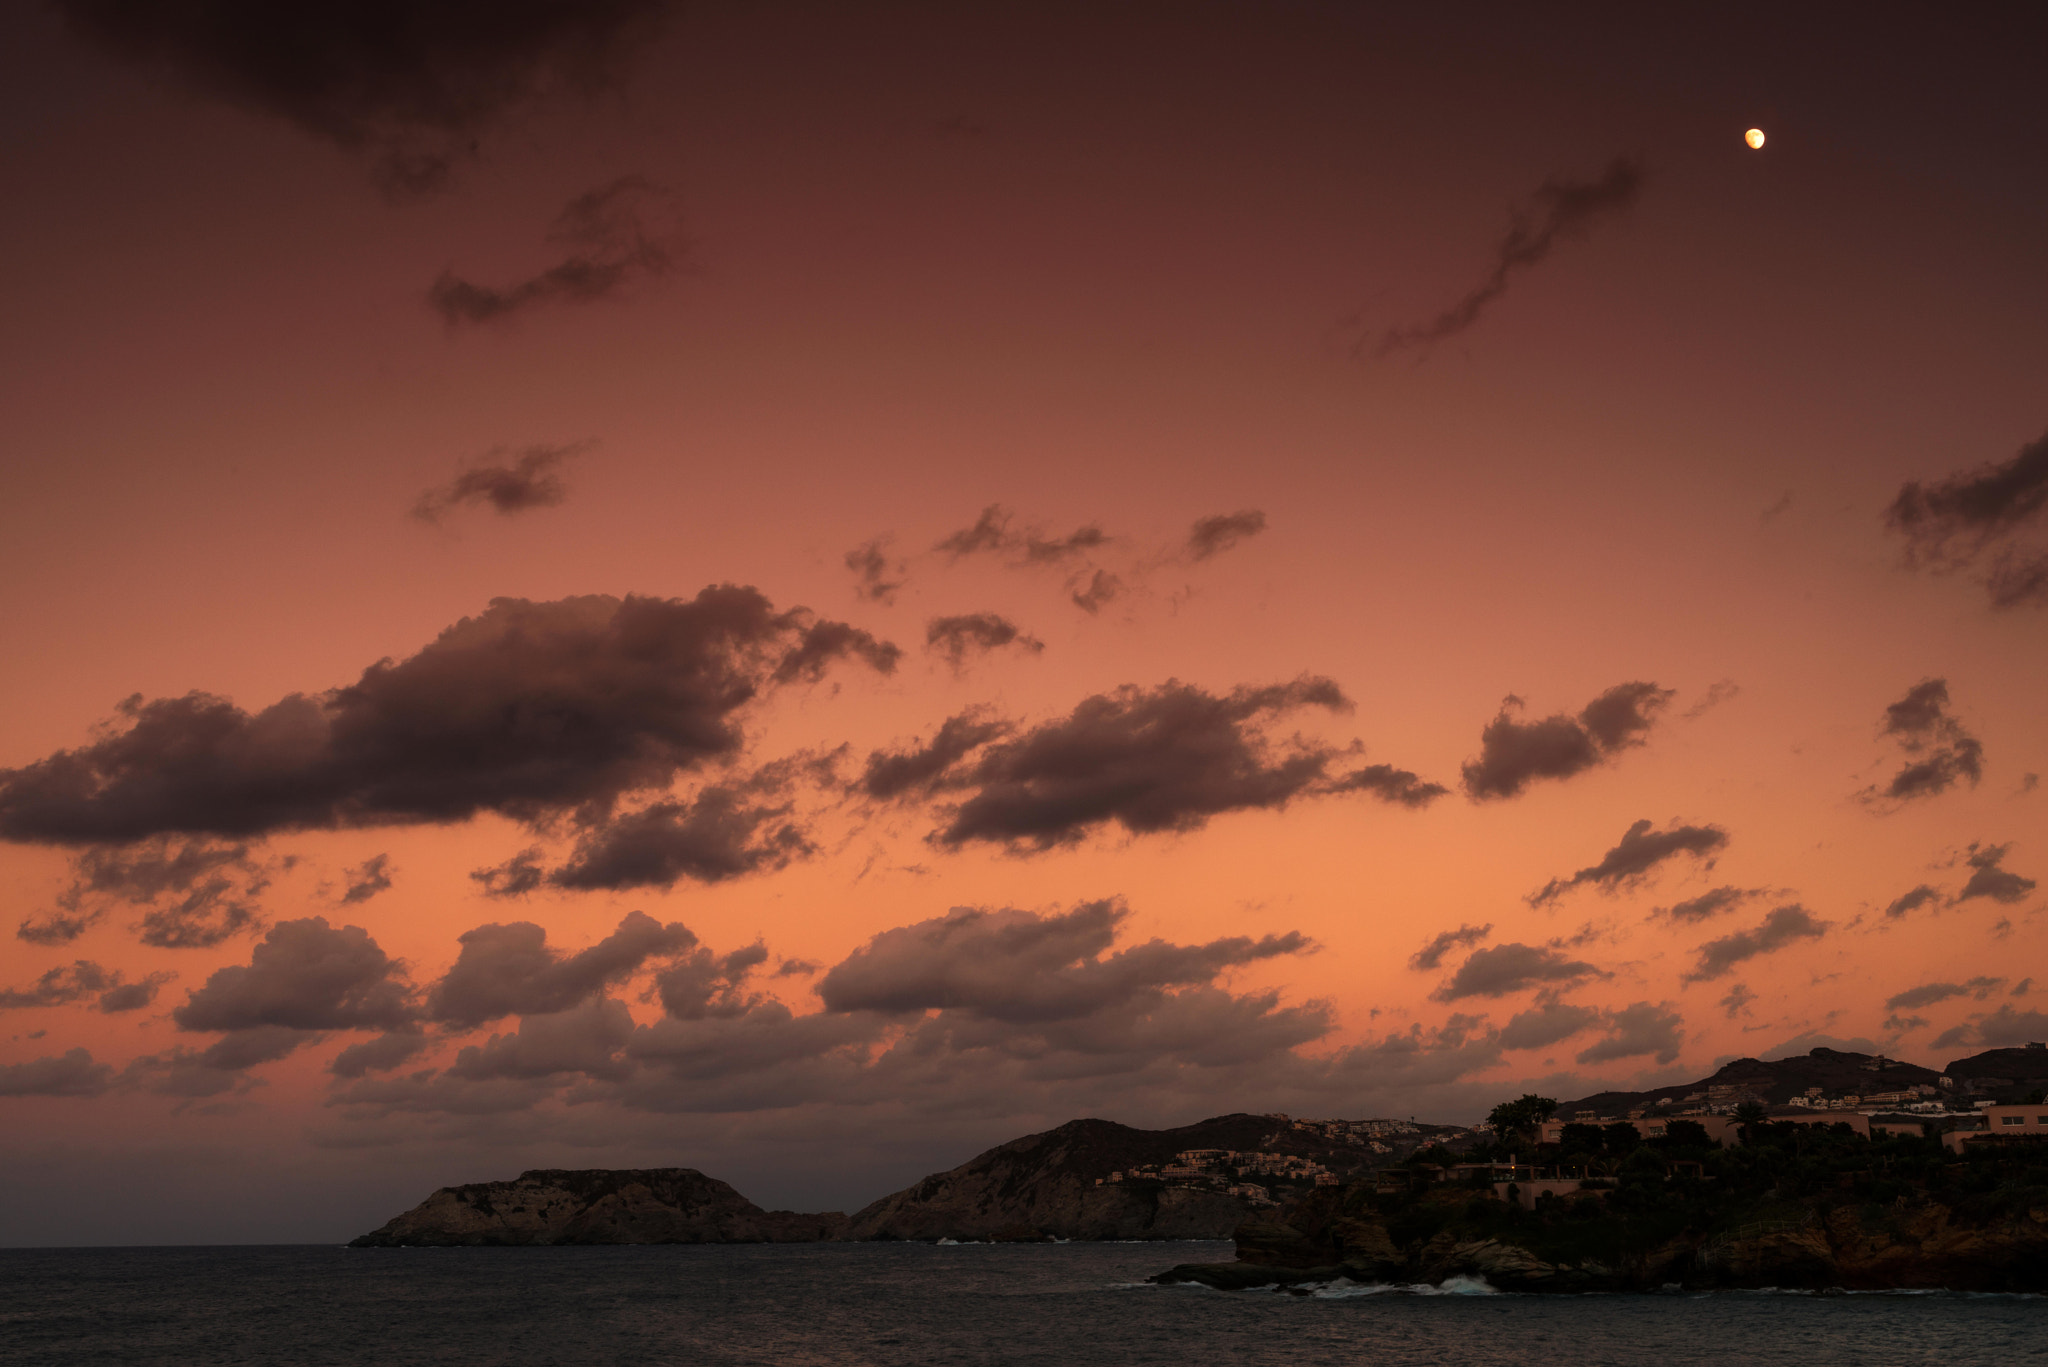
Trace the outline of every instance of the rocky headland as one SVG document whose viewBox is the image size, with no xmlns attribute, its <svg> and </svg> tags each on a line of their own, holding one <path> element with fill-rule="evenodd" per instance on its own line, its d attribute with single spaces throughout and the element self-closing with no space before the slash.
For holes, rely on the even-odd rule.
<svg viewBox="0 0 2048 1367">
<path fill-rule="evenodd" d="M 351 1242 L 352 1247 L 518 1246 L 576 1244 L 774 1243 L 836 1240 L 848 1237 L 849 1221 L 842 1213 L 807 1214 L 763 1210 L 724 1182 L 688 1168 L 618 1170 L 533 1170 L 514 1180 L 440 1188 L 418 1206 Z"/>
</svg>

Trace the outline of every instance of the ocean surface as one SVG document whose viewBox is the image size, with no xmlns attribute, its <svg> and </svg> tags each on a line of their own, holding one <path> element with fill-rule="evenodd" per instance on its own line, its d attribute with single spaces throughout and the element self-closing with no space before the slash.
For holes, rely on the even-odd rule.
<svg viewBox="0 0 2048 1367">
<path fill-rule="evenodd" d="M 1144 1285 L 1143 1278 L 1178 1262 L 1227 1260 L 1229 1243 L 1070 1245 L 824 1245 L 416 1250 L 280 1247 L 0 1250 L 0 1364 L 293 1364 L 486 1364 L 498 1366 L 774 1364 L 778 1367 L 917 1364 L 1420 1364 L 1697 1365 L 1792 1364 L 1805 1367 L 2048 1363 L 2048 1298 L 1918 1293 L 1833 1296 L 1745 1293 L 1551 1297 L 1492 1294 L 1476 1284 L 1451 1293 L 1335 1285 L 1306 1296 Z"/>
</svg>

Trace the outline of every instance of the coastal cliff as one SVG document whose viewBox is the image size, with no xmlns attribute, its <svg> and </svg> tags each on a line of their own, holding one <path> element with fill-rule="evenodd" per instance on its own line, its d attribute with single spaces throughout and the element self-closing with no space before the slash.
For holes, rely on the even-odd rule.
<svg viewBox="0 0 2048 1367">
<path fill-rule="evenodd" d="M 351 1242 L 351 1247 L 527 1246 L 531 1245 L 807 1242 L 846 1239 L 850 1222 L 841 1213 L 807 1214 L 763 1210 L 725 1183 L 688 1168 L 619 1170 L 533 1170 L 514 1180 L 440 1188 L 415 1208 Z"/>
</svg>

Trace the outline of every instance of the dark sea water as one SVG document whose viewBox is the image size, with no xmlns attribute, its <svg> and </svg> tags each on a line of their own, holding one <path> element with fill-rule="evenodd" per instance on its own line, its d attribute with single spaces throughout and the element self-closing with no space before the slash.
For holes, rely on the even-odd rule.
<svg viewBox="0 0 2048 1367">
<path fill-rule="evenodd" d="M 1818 1296 L 1763 1294 L 1546 1297 L 1331 1287 L 1309 1297 L 1142 1285 L 1142 1278 L 1178 1262 L 1228 1259 L 1228 1243 L 1027 1246 L 823 1245 L 373 1251 L 310 1247 L 0 1250 L 0 1363 L 14 1364 L 489 1364 L 493 1367 L 586 1364 L 775 1364 L 779 1367 L 839 1367 L 843 1364 L 1326 1364 L 1593 1367 L 1598 1364 L 1798 1364 L 1803 1367 L 2048 1363 L 2048 1298 L 1933 1294 Z"/>
</svg>

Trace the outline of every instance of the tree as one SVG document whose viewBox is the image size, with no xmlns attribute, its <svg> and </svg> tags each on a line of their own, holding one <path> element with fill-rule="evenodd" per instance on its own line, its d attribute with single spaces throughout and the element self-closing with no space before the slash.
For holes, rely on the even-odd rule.
<svg viewBox="0 0 2048 1367">
<path fill-rule="evenodd" d="M 1554 1099 L 1525 1093 L 1520 1099 L 1498 1104 L 1489 1114 L 1488 1121 L 1497 1135 L 1511 1133 L 1526 1135 L 1532 1143 L 1538 1141 L 1538 1128 L 1556 1112 L 1559 1103 Z"/>
<path fill-rule="evenodd" d="M 1768 1121 L 1768 1111 L 1762 1104 L 1752 1101 L 1740 1104 L 1734 1113 L 1734 1117 L 1739 1127 L 1743 1142 L 1747 1144 L 1754 1143 L 1759 1127 Z"/>
</svg>

